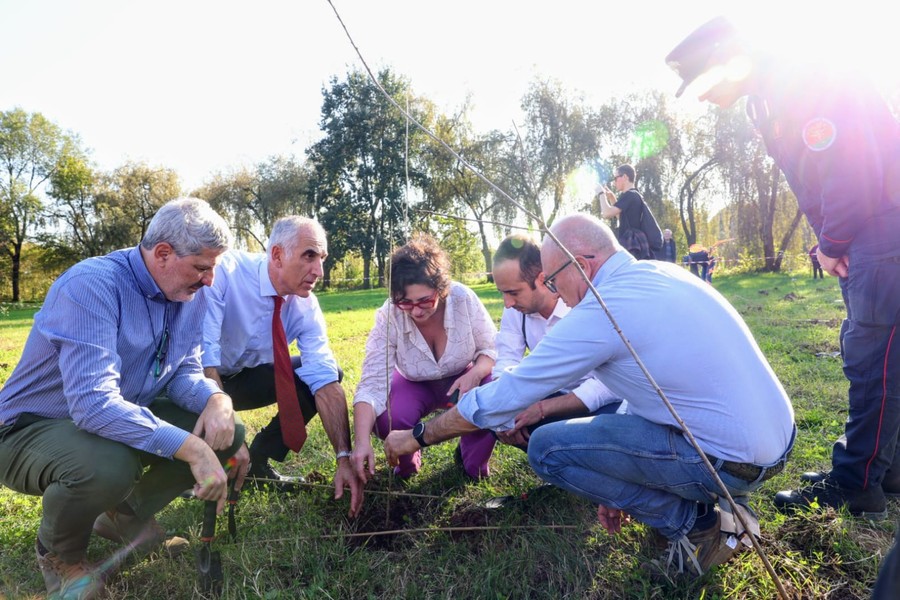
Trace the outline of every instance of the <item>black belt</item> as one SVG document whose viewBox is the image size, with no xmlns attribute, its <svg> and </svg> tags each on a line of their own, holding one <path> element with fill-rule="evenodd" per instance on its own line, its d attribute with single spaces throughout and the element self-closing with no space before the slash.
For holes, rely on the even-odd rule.
<svg viewBox="0 0 900 600">
<path fill-rule="evenodd" d="M 761 481 L 765 481 L 778 474 L 783 470 L 786 462 L 786 456 L 773 465 L 766 467 L 748 463 L 740 463 L 722 460 L 720 470 L 728 474 L 748 482 Z M 717 464 L 720 460 L 707 454 L 707 457 L 713 465 Z"/>
</svg>

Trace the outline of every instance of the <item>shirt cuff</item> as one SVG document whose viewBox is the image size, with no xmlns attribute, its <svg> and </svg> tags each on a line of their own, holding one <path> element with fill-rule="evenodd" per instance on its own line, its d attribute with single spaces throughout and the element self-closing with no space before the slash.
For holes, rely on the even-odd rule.
<svg viewBox="0 0 900 600">
<path fill-rule="evenodd" d="M 173 425 L 166 423 L 161 423 L 151 437 L 146 447 L 141 449 L 151 454 L 171 459 L 173 459 L 174 455 L 187 439 L 190 433 Z"/>
</svg>

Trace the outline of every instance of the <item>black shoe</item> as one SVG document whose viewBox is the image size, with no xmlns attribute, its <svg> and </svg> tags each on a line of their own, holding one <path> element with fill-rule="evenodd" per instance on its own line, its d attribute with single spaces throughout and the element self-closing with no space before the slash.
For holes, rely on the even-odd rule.
<svg viewBox="0 0 900 600">
<path fill-rule="evenodd" d="M 821 507 L 829 506 L 838 509 L 844 505 L 851 515 L 872 520 L 881 520 L 887 518 L 886 502 L 884 494 L 880 488 L 865 490 L 856 490 L 843 488 L 836 482 L 826 475 L 817 482 L 796 490 L 787 490 L 778 492 L 774 498 L 774 502 L 777 508 L 783 511 L 798 509 L 809 509 L 814 502 Z"/>
<path fill-rule="evenodd" d="M 245 484 L 261 490 L 268 488 L 281 493 L 295 493 L 300 491 L 306 482 L 305 478 L 301 476 L 292 477 L 283 475 L 270 465 L 267 459 L 252 460 Z"/>
<path fill-rule="evenodd" d="M 882 485 L 882 489 L 885 496 L 895 498 L 900 498 L 900 482 L 896 481 L 888 482 L 883 480 Z M 817 483 L 822 481 L 828 476 L 828 472 L 822 471 L 816 472 L 806 472 L 800 475 L 800 480 L 811 483 Z"/>
</svg>

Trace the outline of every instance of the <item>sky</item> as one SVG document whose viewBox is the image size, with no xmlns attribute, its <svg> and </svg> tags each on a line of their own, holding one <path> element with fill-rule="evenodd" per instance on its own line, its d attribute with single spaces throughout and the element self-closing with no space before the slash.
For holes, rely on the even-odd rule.
<svg viewBox="0 0 900 600">
<path fill-rule="evenodd" d="M 109 170 L 133 160 L 176 170 L 186 191 L 201 185 L 215 174 L 257 164 L 272 155 L 302 155 L 317 138 L 323 87 L 362 65 L 327 0 L 153 0 L 0 0 L 0 111 L 18 107 L 41 114 L 80 137 L 98 168 Z M 680 81 L 664 64 L 665 55 L 696 26 L 721 13 L 746 30 L 790 52 L 835 52 L 840 58 L 856 61 L 894 85 L 900 73 L 890 46 L 892 19 L 866 0 L 828 8 L 822 2 L 698 0 L 676 3 L 642 0 L 624 2 L 456 0 L 331 0 L 373 71 L 386 66 L 410 80 L 414 93 L 428 97 L 449 113 L 471 97 L 473 124 L 480 130 L 509 129 L 520 116 L 518 103 L 535 77 L 558 79 L 566 89 L 597 105 L 618 95 L 649 89 L 671 90 L 673 97 Z M 687 95 L 676 102 L 689 111 L 700 105 Z"/>
</svg>

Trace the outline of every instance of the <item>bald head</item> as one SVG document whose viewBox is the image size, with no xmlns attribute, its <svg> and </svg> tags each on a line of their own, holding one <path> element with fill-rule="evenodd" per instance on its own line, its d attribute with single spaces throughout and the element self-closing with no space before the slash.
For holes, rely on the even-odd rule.
<svg viewBox="0 0 900 600">
<path fill-rule="evenodd" d="M 609 227 L 593 216 L 585 214 L 575 214 L 559 220 L 549 230 L 573 256 L 575 262 L 584 272 L 588 279 L 592 279 L 604 263 L 616 252 L 621 249 Z M 544 239 L 541 252 L 541 261 L 545 275 L 544 284 L 559 293 L 559 297 L 569 306 L 574 307 L 583 298 L 588 288 L 587 283 L 576 268 L 572 268 L 573 260 L 568 258 L 557 243 L 548 234 Z"/>
<path fill-rule="evenodd" d="M 574 255 L 593 255 L 603 263 L 620 248 L 613 233 L 609 227 L 597 218 L 588 214 L 578 213 L 563 218 L 557 221 L 550 229 L 559 241 Z M 545 250 L 551 253 L 549 258 L 558 258 L 563 252 L 548 234 L 543 240 L 542 251 L 542 260 L 546 260 Z"/>
</svg>

